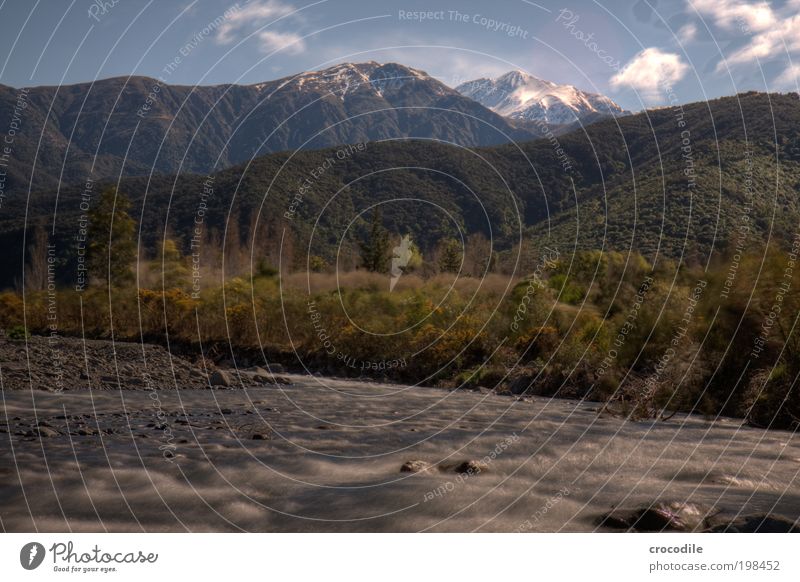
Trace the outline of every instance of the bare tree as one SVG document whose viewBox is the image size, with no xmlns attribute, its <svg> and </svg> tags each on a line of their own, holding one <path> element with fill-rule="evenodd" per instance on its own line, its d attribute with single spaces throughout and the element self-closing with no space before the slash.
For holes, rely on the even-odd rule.
<svg viewBox="0 0 800 582">
<path fill-rule="evenodd" d="M 47 285 L 48 247 L 48 236 L 46 230 L 41 226 L 37 226 L 34 232 L 31 243 L 28 248 L 27 255 L 27 264 L 25 268 L 25 286 L 28 290 L 37 291 L 45 289 Z"/>
<path fill-rule="evenodd" d="M 479 277 L 491 270 L 492 264 L 492 247 L 490 243 L 482 233 L 475 233 L 467 237 L 464 261 L 464 272 L 472 276 Z"/>
</svg>

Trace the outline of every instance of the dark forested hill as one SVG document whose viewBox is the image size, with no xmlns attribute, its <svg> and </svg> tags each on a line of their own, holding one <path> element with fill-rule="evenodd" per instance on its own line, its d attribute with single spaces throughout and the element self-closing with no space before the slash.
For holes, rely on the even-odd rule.
<svg viewBox="0 0 800 582">
<path fill-rule="evenodd" d="M 367 225 L 371 206 L 381 203 L 384 225 L 395 233 L 410 232 L 424 252 L 444 236 L 482 232 L 502 251 L 531 238 L 559 246 L 564 253 L 575 248 L 635 249 L 652 261 L 656 255 L 704 261 L 714 249 L 791 236 L 800 224 L 800 103 L 796 94 L 746 94 L 598 122 L 564 135 L 524 143 L 482 148 L 455 147 L 430 140 L 389 139 L 334 149 L 271 154 L 217 173 L 211 181 L 204 175 L 123 179 L 120 187 L 134 202 L 134 217 L 142 217 L 142 236 L 148 253 L 166 227 L 187 249 L 201 210 L 203 234 L 229 226 L 243 242 L 255 232 L 276 234 L 286 227 L 302 250 L 335 262 L 339 242 Z M 0 224 L 4 248 L 3 285 L 9 285 L 18 271 L 26 200 L 7 198 Z M 55 223 L 58 253 L 62 261 L 70 261 L 80 208 L 82 185 L 61 189 Z M 31 196 L 27 223 L 53 228 L 54 192 L 47 188 Z"/>
</svg>

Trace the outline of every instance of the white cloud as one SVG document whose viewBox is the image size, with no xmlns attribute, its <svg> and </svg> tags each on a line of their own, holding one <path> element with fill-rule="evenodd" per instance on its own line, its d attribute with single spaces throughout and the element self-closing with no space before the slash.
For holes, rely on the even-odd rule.
<svg viewBox="0 0 800 582">
<path fill-rule="evenodd" d="M 291 54 L 298 54 L 305 51 L 306 46 L 302 36 L 294 33 L 286 33 L 271 31 L 265 31 L 258 34 L 261 44 L 261 48 L 266 52 L 272 52 L 278 50 L 282 50 L 286 53 Z"/>
<path fill-rule="evenodd" d="M 386 33 L 374 38 L 365 39 L 361 38 L 354 39 L 348 44 L 331 44 L 326 50 L 327 55 L 336 55 L 335 62 L 345 62 L 374 60 L 381 63 L 396 62 L 424 71 L 441 82 L 451 87 L 481 77 L 496 77 L 516 68 L 526 70 L 527 63 L 513 63 L 504 61 L 497 57 L 456 49 L 461 41 L 455 37 L 441 36 L 437 38 L 437 48 L 431 48 L 431 39 L 399 31 L 394 33 Z"/>
<path fill-rule="evenodd" d="M 740 0 L 688 0 L 688 4 L 702 15 L 710 17 L 713 23 L 720 28 L 734 32 L 747 38 L 747 43 L 730 54 L 717 65 L 717 72 L 725 71 L 727 67 L 756 66 L 765 61 L 779 59 L 795 55 L 800 61 L 800 0 L 790 0 L 781 7 L 773 7 L 766 2 L 747 2 Z M 795 67 L 789 65 L 775 81 L 778 85 L 784 86 L 791 83 L 790 79 L 795 79 L 796 71 Z"/>
<path fill-rule="evenodd" d="M 776 88 L 782 88 L 797 91 L 800 84 L 800 64 L 793 64 L 786 68 L 782 74 L 775 79 L 775 84 Z"/>
<path fill-rule="evenodd" d="M 770 29 L 778 24 L 778 19 L 769 4 L 765 1 L 750 3 L 737 0 L 689 0 L 689 4 L 700 13 L 711 17 L 718 26 L 728 29 L 737 29 L 742 32 L 762 32 Z"/>
<path fill-rule="evenodd" d="M 748 44 L 736 51 L 727 58 L 727 63 L 732 65 L 755 63 L 756 59 L 764 59 L 785 56 L 788 50 L 789 53 L 800 51 L 800 37 L 798 33 L 800 29 L 800 13 L 786 16 L 774 29 L 754 35 Z M 724 63 L 721 63 L 719 68 L 724 68 Z"/>
<path fill-rule="evenodd" d="M 375 60 L 400 62 L 424 71 L 433 76 L 439 81 L 451 87 L 482 77 L 497 77 L 516 67 L 512 65 L 495 59 L 482 57 L 478 55 L 466 55 L 456 51 L 443 50 L 432 51 L 428 49 L 396 49 L 387 53 L 383 53 Z"/>
<path fill-rule="evenodd" d="M 697 36 L 698 30 L 696 24 L 692 23 L 688 23 L 679 30 L 677 34 L 679 40 L 681 44 L 685 44 L 693 41 Z"/>
<path fill-rule="evenodd" d="M 216 41 L 221 44 L 229 44 L 248 31 L 267 24 L 276 19 L 293 13 L 296 9 L 291 5 L 282 3 L 278 0 L 253 0 L 237 10 L 231 9 L 225 21 L 217 30 Z"/>
<path fill-rule="evenodd" d="M 724 70 L 726 65 L 731 66 L 746 64 L 751 64 L 756 65 L 757 61 L 779 56 L 784 52 L 784 34 L 780 29 L 759 34 L 753 37 L 747 45 L 735 51 L 719 64 L 717 70 Z"/>
<path fill-rule="evenodd" d="M 632 87 L 643 95 L 646 100 L 658 100 L 664 86 L 671 86 L 683 78 L 689 70 L 689 66 L 683 62 L 678 54 L 665 52 L 653 46 L 642 51 L 635 56 L 616 74 L 610 80 L 611 86 L 615 88 Z"/>
</svg>

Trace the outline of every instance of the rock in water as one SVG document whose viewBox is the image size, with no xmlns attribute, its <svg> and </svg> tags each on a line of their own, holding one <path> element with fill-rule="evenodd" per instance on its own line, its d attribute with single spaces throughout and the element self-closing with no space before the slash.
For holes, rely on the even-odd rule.
<svg viewBox="0 0 800 582">
<path fill-rule="evenodd" d="M 431 464 L 425 461 L 419 460 L 411 460 L 405 462 L 401 467 L 399 472 L 408 472 L 415 473 L 426 472 L 433 468 Z"/>
<path fill-rule="evenodd" d="M 670 502 L 658 502 L 651 505 L 633 510 L 620 510 L 611 512 L 601 517 L 599 525 L 615 529 L 629 529 L 642 532 L 679 531 L 689 532 L 708 529 L 708 520 L 716 512 L 711 508 L 692 503 L 674 501 Z"/>
</svg>

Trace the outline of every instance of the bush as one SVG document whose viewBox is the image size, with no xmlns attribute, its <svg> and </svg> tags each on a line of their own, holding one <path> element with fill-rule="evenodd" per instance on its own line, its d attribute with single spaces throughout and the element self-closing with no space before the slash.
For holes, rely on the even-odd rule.
<svg viewBox="0 0 800 582">
<path fill-rule="evenodd" d="M 8 339 L 16 341 L 24 340 L 28 338 L 29 334 L 25 327 L 21 325 L 16 325 L 6 330 L 6 335 Z"/>
<path fill-rule="evenodd" d="M 744 411 L 744 416 L 749 424 L 764 428 L 795 430 L 800 426 L 800 395 L 797 386 L 785 365 L 779 365 L 771 372 L 764 370 L 760 370 L 751 377 L 745 398 L 747 407 Z"/>
</svg>

